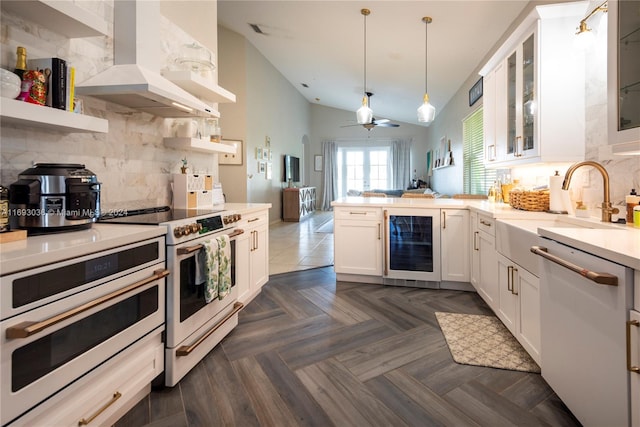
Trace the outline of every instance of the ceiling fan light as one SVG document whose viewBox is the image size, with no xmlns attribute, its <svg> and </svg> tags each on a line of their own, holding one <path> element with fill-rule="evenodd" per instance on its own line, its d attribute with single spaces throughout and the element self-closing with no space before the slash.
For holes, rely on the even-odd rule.
<svg viewBox="0 0 640 427">
<path fill-rule="evenodd" d="M 424 102 L 417 110 L 418 122 L 429 123 L 433 121 L 435 117 L 435 108 L 431 103 L 430 105 L 428 94 L 424 94 Z"/>
<path fill-rule="evenodd" d="M 356 112 L 357 120 L 358 124 L 367 124 L 372 122 L 373 118 L 373 111 L 369 108 L 366 96 L 363 98 L 362 105 Z"/>
</svg>

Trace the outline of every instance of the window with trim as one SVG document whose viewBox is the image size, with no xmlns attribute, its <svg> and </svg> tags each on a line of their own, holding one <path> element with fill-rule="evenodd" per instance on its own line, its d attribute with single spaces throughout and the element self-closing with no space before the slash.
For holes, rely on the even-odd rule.
<svg viewBox="0 0 640 427">
<path fill-rule="evenodd" d="M 465 194 L 471 194 L 486 195 L 490 187 L 496 179 L 496 170 L 484 168 L 484 150 L 483 127 L 483 108 L 481 107 L 463 120 L 463 190 Z"/>
<path fill-rule="evenodd" d="M 387 190 L 391 188 L 391 150 L 390 146 L 379 146 L 375 147 L 365 146 L 345 146 L 338 148 L 337 157 L 337 185 L 338 197 L 346 196 L 349 190 L 367 191 L 372 190 Z"/>
</svg>

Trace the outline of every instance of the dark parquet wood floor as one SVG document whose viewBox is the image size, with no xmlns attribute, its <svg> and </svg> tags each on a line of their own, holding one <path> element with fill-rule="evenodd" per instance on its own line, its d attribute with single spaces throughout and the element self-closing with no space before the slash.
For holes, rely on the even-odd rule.
<svg viewBox="0 0 640 427">
<path fill-rule="evenodd" d="M 438 311 L 491 315 L 490 310 L 477 294 L 468 292 L 406 288 L 336 282 L 332 267 L 322 268 L 273 276 L 260 294 L 241 312 L 239 325 L 175 387 L 154 390 L 117 423 L 115 427 L 142 426 L 422 426 L 575 426 L 579 423 L 541 377 L 535 374 L 457 364 L 453 361 L 434 314 Z"/>
</svg>

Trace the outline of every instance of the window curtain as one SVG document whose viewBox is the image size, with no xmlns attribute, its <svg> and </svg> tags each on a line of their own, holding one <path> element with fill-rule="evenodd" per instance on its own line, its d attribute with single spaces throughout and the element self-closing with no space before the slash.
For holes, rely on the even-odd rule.
<svg viewBox="0 0 640 427">
<path fill-rule="evenodd" d="M 332 210 L 331 203 L 334 200 L 337 193 L 337 152 L 335 140 L 327 140 L 322 142 L 322 151 L 324 160 L 323 177 L 323 187 L 322 210 L 328 211 Z"/>
<path fill-rule="evenodd" d="M 411 139 L 407 140 L 392 140 L 392 153 L 393 189 L 403 190 L 407 188 L 411 179 Z"/>
</svg>

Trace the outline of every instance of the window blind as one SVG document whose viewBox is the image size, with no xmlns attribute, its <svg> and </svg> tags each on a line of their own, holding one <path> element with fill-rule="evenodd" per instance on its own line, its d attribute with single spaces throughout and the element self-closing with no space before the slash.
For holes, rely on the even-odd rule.
<svg viewBox="0 0 640 427">
<path fill-rule="evenodd" d="M 484 150 L 483 127 L 483 108 L 481 107 L 463 120 L 463 191 L 467 194 L 477 194 L 486 195 L 490 187 L 496 179 L 496 170 L 488 169 L 484 168 Z"/>
</svg>

